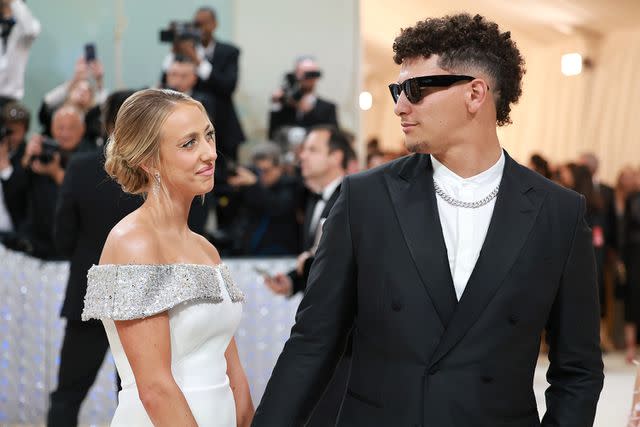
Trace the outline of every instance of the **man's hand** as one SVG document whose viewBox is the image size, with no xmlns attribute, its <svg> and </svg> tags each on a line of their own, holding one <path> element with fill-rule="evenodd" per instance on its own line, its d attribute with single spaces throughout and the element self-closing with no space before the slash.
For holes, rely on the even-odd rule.
<svg viewBox="0 0 640 427">
<path fill-rule="evenodd" d="M 238 166 L 236 170 L 237 174 L 228 178 L 228 183 L 234 187 L 249 186 L 253 185 L 257 183 L 257 176 L 253 172 L 246 168 Z"/>
<path fill-rule="evenodd" d="M 24 155 L 21 161 L 22 166 L 25 170 L 28 168 L 32 158 L 41 154 L 42 148 L 42 142 L 44 138 L 43 136 L 38 134 L 34 134 L 29 140 L 26 146 Z"/>
<path fill-rule="evenodd" d="M 76 62 L 72 82 L 73 83 L 77 81 L 86 79 L 88 76 L 88 67 L 84 57 L 80 57 Z"/>
<path fill-rule="evenodd" d="M 101 88 L 103 87 L 103 81 L 104 71 L 102 63 L 97 59 L 87 65 L 90 72 L 93 76 L 95 80 L 98 87 Z"/>
<path fill-rule="evenodd" d="M 315 104 L 315 97 L 312 93 L 308 93 L 301 98 L 297 105 L 297 109 L 303 113 L 307 113 L 312 110 Z"/>
<path fill-rule="evenodd" d="M 36 159 L 31 164 L 31 170 L 36 173 L 40 175 L 45 175 L 51 177 L 55 181 L 57 185 L 61 185 L 64 178 L 64 169 L 62 169 L 60 161 L 60 153 L 54 153 L 51 161 L 47 163 L 43 163 Z"/>
<path fill-rule="evenodd" d="M 11 166 L 9 156 L 9 144 L 8 137 L 5 137 L 3 141 L 0 141 L 0 172 L 5 171 L 3 170 L 7 169 Z"/>
<path fill-rule="evenodd" d="M 275 276 L 265 276 L 264 279 L 266 285 L 275 293 L 281 295 L 287 296 L 291 295 L 293 288 L 293 284 L 290 278 L 286 275 L 280 273 Z"/>
<path fill-rule="evenodd" d="M 198 55 L 196 50 L 195 45 L 192 40 L 180 40 L 175 42 L 174 47 L 174 53 L 182 55 L 188 58 L 196 64 L 196 66 L 200 64 L 201 60 Z"/>
<path fill-rule="evenodd" d="M 307 251 L 303 251 L 297 258 L 296 265 L 296 271 L 300 277 L 304 275 L 304 268 L 306 260 L 312 256 L 311 252 Z"/>
</svg>

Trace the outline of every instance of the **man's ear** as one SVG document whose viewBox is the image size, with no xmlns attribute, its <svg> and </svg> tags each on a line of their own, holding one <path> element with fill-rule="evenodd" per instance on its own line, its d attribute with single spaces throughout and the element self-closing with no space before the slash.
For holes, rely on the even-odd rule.
<svg viewBox="0 0 640 427">
<path fill-rule="evenodd" d="M 478 112 L 484 103 L 489 101 L 491 97 L 490 91 L 489 87 L 485 81 L 481 79 L 475 79 L 469 84 L 469 88 L 465 95 L 465 99 L 469 113 L 474 114 Z"/>
</svg>

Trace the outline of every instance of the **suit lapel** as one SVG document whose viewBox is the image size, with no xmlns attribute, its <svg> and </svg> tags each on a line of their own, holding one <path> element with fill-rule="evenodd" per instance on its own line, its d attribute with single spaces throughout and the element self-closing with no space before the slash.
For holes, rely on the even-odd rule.
<svg viewBox="0 0 640 427">
<path fill-rule="evenodd" d="M 449 323 L 457 303 L 448 260 L 447 252 L 442 232 L 435 196 L 432 177 L 433 173 L 430 157 L 426 155 L 416 155 L 408 159 L 399 173 L 390 172 L 384 175 L 403 236 L 423 284 L 441 320 L 444 328 Z"/>
<path fill-rule="evenodd" d="M 475 322 L 494 296 L 517 258 L 530 232 L 546 194 L 533 189 L 522 172 L 522 168 L 505 153 L 506 157 L 505 167 L 493 213 L 484 243 L 478 259 L 453 316 L 431 360 L 431 365 L 435 364 L 454 347 Z"/>
</svg>

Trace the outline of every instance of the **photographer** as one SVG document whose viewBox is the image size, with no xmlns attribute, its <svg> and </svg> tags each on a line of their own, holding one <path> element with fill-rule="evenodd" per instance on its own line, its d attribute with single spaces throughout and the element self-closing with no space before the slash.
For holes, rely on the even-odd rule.
<svg viewBox="0 0 640 427">
<path fill-rule="evenodd" d="M 53 140 L 40 135 L 35 135 L 29 140 L 22 158 L 19 172 L 25 175 L 27 200 L 27 219 L 25 227 L 25 238 L 22 243 L 22 249 L 29 254 L 44 259 L 58 259 L 53 240 L 53 225 L 54 215 L 59 188 L 64 178 L 66 166 L 73 154 L 84 151 L 90 151 L 95 149 L 95 145 L 83 139 L 85 129 L 83 113 L 75 107 L 70 105 L 65 105 L 54 112 L 52 123 L 52 130 Z"/>
<path fill-rule="evenodd" d="M 20 229 L 26 215 L 26 204 L 24 174 L 13 172 L 21 168 L 20 161 L 25 151 L 25 136 L 29 126 L 30 114 L 26 107 L 16 102 L 9 102 L 0 112 L 0 237 L 0 241 L 6 244 L 10 244 L 10 240 L 14 239 L 16 232 Z"/>
<path fill-rule="evenodd" d="M 320 70 L 314 58 L 307 56 L 296 59 L 294 72 L 285 74 L 283 86 L 274 92 L 271 99 L 272 105 L 269 120 L 269 139 L 273 140 L 278 130 L 284 126 L 293 126 L 304 127 L 307 131 L 312 127 L 318 125 L 332 125 L 338 128 L 336 105 L 317 96 L 314 89 L 321 74 Z"/>
<path fill-rule="evenodd" d="M 299 253 L 299 226 L 296 219 L 297 198 L 302 192 L 302 182 L 294 177 L 284 175 L 280 149 L 275 143 L 265 143 L 255 147 L 252 156 L 253 161 L 252 170 L 238 166 L 236 175 L 229 177 L 228 183 L 241 192 L 241 203 L 243 208 L 243 255 L 260 256 L 291 255 Z"/>
<path fill-rule="evenodd" d="M 76 61 L 74 74 L 70 80 L 54 88 L 44 96 L 38 116 L 42 127 L 42 133 L 51 137 L 51 124 L 53 113 L 62 105 L 71 104 L 80 110 L 85 118 L 85 138 L 95 143 L 102 135 L 102 126 L 100 118 L 100 106 L 106 99 L 108 94 L 103 84 L 104 71 L 101 62 L 95 58 L 89 61 L 82 57 Z"/>
<path fill-rule="evenodd" d="M 211 7 L 202 7 L 196 12 L 193 23 L 173 23 L 168 30 L 161 31 L 161 41 L 173 43 L 172 52 L 165 57 L 162 68 L 163 74 L 162 79 L 165 83 L 165 74 L 177 55 L 186 57 L 196 65 L 198 79 L 195 89 L 210 96 L 213 101 L 213 108 L 207 113 L 215 119 L 217 149 L 228 159 L 237 159 L 237 146 L 244 141 L 245 137 L 235 111 L 232 100 L 232 96 L 238 82 L 238 59 L 240 51 L 233 45 L 221 42 L 215 39 L 214 34 L 217 24 L 216 12 Z"/>
<path fill-rule="evenodd" d="M 31 45 L 40 32 L 40 23 L 31 13 L 29 9 L 22 0 L 0 0 L 0 107 L 12 100 L 21 100 L 24 94 L 24 75 Z"/>
</svg>

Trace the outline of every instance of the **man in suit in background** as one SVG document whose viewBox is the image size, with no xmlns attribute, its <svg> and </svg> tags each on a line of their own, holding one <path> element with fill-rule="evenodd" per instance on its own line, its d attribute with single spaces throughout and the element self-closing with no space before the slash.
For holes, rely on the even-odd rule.
<svg viewBox="0 0 640 427">
<path fill-rule="evenodd" d="M 201 30 L 200 42 L 196 44 L 192 39 L 176 40 L 173 50 L 165 59 L 162 70 L 166 72 L 168 66 L 173 60 L 173 55 L 181 55 L 187 57 L 196 65 L 198 79 L 196 90 L 208 94 L 213 100 L 213 111 L 208 111 L 209 115 L 213 117 L 216 134 L 217 149 L 223 154 L 222 158 L 236 160 L 238 146 L 246 139 L 235 110 L 232 98 L 238 79 L 238 61 L 240 53 L 239 49 L 233 45 L 216 40 L 214 33 L 218 24 L 216 13 L 212 7 L 202 7 L 197 10 L 194 19 L 194 25 Z"/>
<path fill-rule="evenodd" d="M 304 425 L 331 377 L 348 337 L 354 347 L 348 385 L 337 422 L 337 426 L 572 426 L 592 426 L 604 377 L 598 334 L 598 300 L 591 232 L 585 221 L 585 198 L 549 181 L 515 162 L 501 147 L 495 127 L 509 123 L 510 106 L 520 98 L 524 62 L 509 32 L 501 33 L 497 25 L 478 15 L 459 14 L 440 18 L 429 18 L 401 31 L 393 45 L 400 76 L 390 89 L 405 137 L 405 146 L 414 154 L 342 180 L 340 197 L 329 214 L 291 334 L 275 367 L 253 421 L 253 427 Z M 550 348 L 546 413 L 540 423 L 532 385 L 542 332 L 546 328 Z"/>
<path fill-rule="evenodd" d="M 340 193 L 340 185 L 346 173 L 346 169 L 349 162 L 355 155 L 345 134 L 332 126 L 319 125 L 311 130 L 304 142 L 300 156 L 301 172 L 306 187 L 310 190 L 306 206 L 302 230 L 302 247 L 304 252 L 298 256 L 299 264 L 303 265 L 310 256 L 310 251 L 314 245 L 321 221 L 327 217 Z M 275 293 L 290 296 L 298 292 L 303 292 L 306 286 L 306 278 L 304 274 L 304 267 L 299 267 L 286 274 L 278 274 L 272 277 L 266 278 L 266 283 Z"/>
<path fill-rule="evenodd" d="M 304 252 L 298 256 L 296 268 L 285 275 L 281 273 L 271 277 L 265 277 L 265 283 L 276 293 L 288 296 L 305 291 L 310 267 L 313 263 L 315 247 L 325 219 L 329 214 L 340 193 L 341 182 L 346 174 L 347 166 L 356 156 L 349 142 L 348 136 L 333 126 L 321 125 L 313 128 L 305 140 L 300 156 L 301 162 L 301 171 L 307 187 L 311 190 L 305 213 L 302 235 Z M 335 368 L 335 372 L 307 425 L 309 427 L 323 427 L 335 423 L 346 388 L 349 372 L 351 348 L 348 346 L 340 350 L 342 357 Z"/>
<path fill-rule="evenodd" d="M 65 333 L 61 349 L 57 389 L 51 393 L 47 422 L 47 426 L 76 426 L 81 404 L 95 380 L 108 348 L 108 341 L 100 321 L 81 322 L 87 283 L 87 272 L 92 265 L 98 263 L 101 252 L 109 232 L 119 221 L 142 204 L 142 198 L 124 193 L 118 184 L 108 176 L 104 168 L 104 151 L 79 154 L 73 158 L 68 167 L 60 190 L 55 217 L 55 243 L 60 254 L 70 260 L 70 272 L 61 314 L 66 320 Z M 123 103 L 134 91 L 122 91 L 111 94 L 105 104 L 103 113 L 105 126 L 108 135 L 113 131 L 117 111 Z"/>
<path fill-rule="evenodd" d="M 304 56 L 296 59 L 294 72 L 287 74 L 286 81 L 283 87 L 275 91 L 272 95 L 268 131 L 269 139 L 274 140 L 275 136 L 279 129 L 286 126 L 302 127 L 308 130 L 317 125 L 332 125 L 339 129 L 335 104 L 318 96 L 315 91 L 317 82 L 321 74 L 320 69 L 315 59 L 309 56 Z"/>
</svg>

